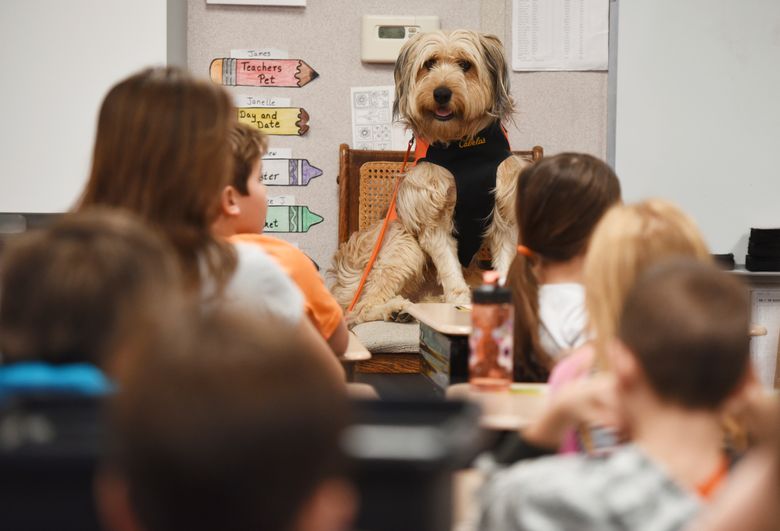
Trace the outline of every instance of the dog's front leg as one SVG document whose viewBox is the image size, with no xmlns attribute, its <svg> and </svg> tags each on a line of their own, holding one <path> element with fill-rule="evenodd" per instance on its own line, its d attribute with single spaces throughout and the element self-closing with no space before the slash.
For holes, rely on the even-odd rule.
<svg viewBox="0 0 780 531">
<path fill-rule="evenodd" d="M 438 277 L 443 289 L 445 302 L 470 303 L 470 290 L 464 279 L 462 269 L 457 257 L 457 244 L 450 231 L 436 227 L 422 232 L 419 237 L 420 245 L 429 255 L 437 271 Z"/>
<path fill-rule="evenodd" d="M 453 236 L 453 215 L 456 197 L 454 177 L 447 169 L 425 162 L 421 162 L 409 171 L 398 192 L 397 207 L 399 219 L 410 233 L 416 235 L 421 248 L 430 256 L 443 289 L 445 300 L 449 302 L 468 302 L 470 298 L 469 288 L 464 279 L 462 269 L 457 256 L 457 244 Z"/>
<path fill-rule="evenodd" d="M 515 156 L 511 156 L 503 161 L 498 167 L 495 194 L 495 206 L 491 224 L 488 229 L 486 235 L 488 246 L 492 256 L 493 268 L 503 274 L 507 272 L 515 256 L 518 235 L 518 231 L 515 210 L 515 205 L 519 172 L 529 163 Z"/>
</svg>

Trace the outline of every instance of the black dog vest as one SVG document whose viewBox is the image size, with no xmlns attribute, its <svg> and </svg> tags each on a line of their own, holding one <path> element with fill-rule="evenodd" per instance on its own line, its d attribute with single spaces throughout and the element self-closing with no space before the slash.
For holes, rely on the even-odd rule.
<svg viewBox="0 0 780 531">
<path fill-rule="evenodd" d="M 497 167 L 512 154 L 505 131 L 497 121 L 478 133 L 473 139 L 450 143 L 447 147 L 437 144 L 428 145 L 424 142 L 417 141 L 419 145 L 416 151 L 416 163 L 423 161 L 438 165 L 450 171 L 455 179 L 457 197 L 454 215 L 455 235 L 458 248 L 458 259 L 463 267 L 467 267 L 481 246 L 483 236 L 490 224 L 495 203 L 494 191 L 496 187 Z"/>
</svg>

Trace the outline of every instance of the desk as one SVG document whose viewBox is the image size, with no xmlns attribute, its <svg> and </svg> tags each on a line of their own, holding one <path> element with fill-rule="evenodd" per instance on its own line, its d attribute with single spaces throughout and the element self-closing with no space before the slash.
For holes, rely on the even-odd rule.
<svg viewBox="0 0 780 531">
<path fill-rule="evenodd" d="M 546 406 L 548 391 L 548 385 L 541 384 L 514 383 L 508 392 L 486 392 L 472 389 L 467 382 L 450 386 L 447 390 L 447 398 L 467 399 L 479 403 L 482 408 L 480 424 L 483 428 L 494 430 L 516 430 L 536 420 Z M 478 494 L 486 478 L 481 470 L 474 468 L 456 471 L 453 475 L 452 490 L 453 494 L 453 531 L 474 531 L 478 529 L 480 504 Z"/>
<path fill-rule="evenodd" d="M 482 410 L 479 424 L 484 428 L 494 430 L 507 430 L 514 431 L 527 425 L 539 418 L 547 403 L 548 389 L 547 384 L 513 383 L 508 391 L 498 392 L 479 391 L 471 388 L 469 383 L 461 383 L 450 386 L 447 390 L 446 395 L 448 399 L 465 399 L 478 403 Z"/>
<path fill-rule="evenodd" d="M 357 362 L 362 361 L 370 360 L 372 356 L 370 352 L 363 346 L 357 337 L 353 332 L 349 331 L 348 334 L 349 337 L 347 349 L 339 358 L 345 370 L 347 381 L 352 381 L 354 374 L 354 367 Z"/>
<path fill-rule="evenodd" d="M 469 306 L 449 303 L 418 303 L 411 305 L 406 311 L 420 322 L 420 336 L 421 372 L 433 382 L 443 395 L 451 384 L 468 381 L 468 361 L 469 353 L 468 336 L 471 331 L 471 312 Z"/>
</svg>

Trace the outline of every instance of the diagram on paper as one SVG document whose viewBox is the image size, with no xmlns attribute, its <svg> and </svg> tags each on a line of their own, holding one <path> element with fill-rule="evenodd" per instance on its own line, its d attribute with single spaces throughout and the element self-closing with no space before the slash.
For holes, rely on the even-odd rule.
<svg viewBox="0 0 780 531">
<path fill-rule="evenodd" d="M 394 86 L 375 86 L 373 87 L 351 87 L 353 139 L 353 149 L 400 150 L 405 146 L 405 130 L 401 125 L 392 123 L 392 110 L 394 95 Z"/>
</svg>

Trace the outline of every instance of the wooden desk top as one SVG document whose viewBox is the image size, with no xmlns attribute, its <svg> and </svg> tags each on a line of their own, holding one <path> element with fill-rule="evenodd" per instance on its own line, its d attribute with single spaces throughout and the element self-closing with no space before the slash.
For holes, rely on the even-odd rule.
<svg viewBox="0 0 780 531">
<path fill-rule="evenodd" d="M 351 331 L 349 331 L 349 340 L 347 348 L 344 354 L 339 357 L 339 360 L 343 362 L 352 362 L 363 361 L 371 359 L 372 357 L 371 353 L 364 347 L 355 334 Z"/>
<path fill-rule="evenodd" d="M 470 305 L 464 305 L 449 303 L 415 303 L 408 307 L 407 312 L 422 323 L 443 334 L 449 335 L 466 336 L 470 334 L 471 330 L 471 310 Z"/>
<path fill-rule="evenodd" d="M 514 430 L 524 427 L 538 418 L 546 406 L 548 386 L 544 384 L 514 383 L 507 392 L 489 392 L 473 390 L 468 382 L 450 386 L 447 390 L 447 398 L 467 399 L 478 403 L 482 409 L 482 415 L 480 421 L 482 427 L 494 430 Z"/>
</svg>

